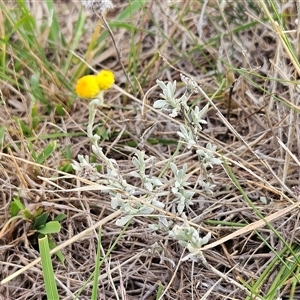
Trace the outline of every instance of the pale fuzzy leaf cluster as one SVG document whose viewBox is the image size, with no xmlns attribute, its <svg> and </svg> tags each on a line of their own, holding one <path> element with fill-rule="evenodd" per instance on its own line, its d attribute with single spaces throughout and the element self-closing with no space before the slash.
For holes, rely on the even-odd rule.
<svg viewBox="0 0 300 300">
<path fill-rule="evenodd" d="M 211 144 L 212 143 L 208 143 L 205 150 L 200 149 L 196 151 L 196 152 L 199 157 L 199 159 L 206 170 L 208 167 L 213 168 L 213 165 L 219 165 L 223 162 L 221 160 L 215 157 L 215 153 L 217 149 L 217 147 L 216 146 Z"/>
<path fill-rule="evenodd" d="M 175 97 L 176 87 L 176 81 L 172 82 L 174 83 L 168 82 L 167 85 L 162 81 L 158 80 L 156 82 L 160 88 L 161 88 L 163 93 L 159 94 L 162 99 L 160 99 L 154 102 L 153 107 L 160 110 L 167 111 L 171 117 L 175 117 L 181 113 L 182 109 L 188 109 L 187 102 L 188 99 L 185 94 L 178 98 Z"/>
<path fill-rule="evenodd" d="M 129 185 L 122 175 L 115 160 L 106 158 L 100 147 L 94 147 L 93 150 L 94 153 L 105 162 L 106 166 L 106 170 L 107 186 L 115 188 L 114 190 L 110 190 L 109 193 L 111 200 L 111 206 L 115 209 L 119 208 L 123 212 L 125 213 L 125 216 L 117 220 L 116 224 L 120 226 L 125 225 L 128 221 L 132 219 L 134 215 L 148 215 L 154 212 L 154 208 L 144 203 L 140 202 L 138 198 L 130 198 L 136 194 L 140 194 L 133 186 Z M 158 201 L 156 196 L 151 196 L 143 197 L 144 202 L 160 208 L 165 207 L 162 203 Z"/>
<path fill-rule="evenodd" d="M 187 248 L 190 253 L 191 254 L 182 259 L 186 260 L 190 258 L 195 261 L 197 261 L 201 260 L 203 256 L 201 251 L 199 250 L 203 245 L 207 244 L 211 237 L 211 233 L 210 232 L 202 238 L 199 236 L 199 232 L 193 227 L 192 227 L 187 223 L 181 226 L 177 225 L 176 224 L 173 228 L 169 233 L 169 236 L 177 240 L 178 240 L 179 244 Z"/>
<path fill-rule="evenodd" d="M 106 175 L 107 180 L 106 182 L 107 186 L 115 188 L 109 191 L 109 196 L 110 194 L 112 208 L 116 209 L 118 208 L 125 213 L 125 216 L 116 221 L 117 226 L 123 226 L 136 215 L 148 215 L 154 213 L 154 208 L 149 206 L 154 206 L 162 209 L 165 205 L 159 201 L 155 194 L 153 195 L 145 195 L 144 197 L 132 186 L 128 184 L 121 174 L 117 162 L 113 159 L 108 159 L 105 155 L 100 147 L 95 144 L 92 147 L 93 152 L 106 164 Z M 145 160 L 144 157 L 145 153 L 141 151 L 131 160 L 138 170 L 139 171 L 132 172 L 132 175 L 140 178 L 149 191 L 153 191 L 154 187 L 162 185 L 161 181 L 157 177 L 149 178 L 146 174 L 146 167 L 153 159 L 152 157 Z M 139 198 L 129 198 L 137 194 L 143 198 L 143 203 L 139 201 Z"/>
<path fill-rule="evenodd" d="M 161 99 L 154 102 L 153 107 L 162 111 L 165 111 L 170 114 L 168 115 L 173 118 L 182 113 L 185 117 L 190 118 L 189 122 L 191 126 L 183 125 L 180 126 L 180 131 L 176 132 L 183 140 L 187 145 L 188 149 L 189 149 L 196 145 L 197 133 L 202 130 L 201 124 L 208 124 L 203 118 L 206 114 L 209 108 L 209 104 L 200 110 L 198 106 L 192 109 L 190 109 L 188 105 L 188 101 L 191 95 L 198 92 L 198 85 L 193 79 L 180 74 L 183 82 L 186 86 L 186 89 L 183 95 L 179 98 L 175 97 L 176 91 L 176 81 L 165 84 L 163 81 L 157 80 L 157 85 L 161 88 L 162 92 L 160 95 Z"/>
<path fill-rule="evenodd" d="M 110 10 L 114 8 L 114 4 L 109 0 L 81 0 L 82 6 L 83 6 L 87 9 L 98 11 L 103 14 Z"/>
<path fill-rule="evenodd" d="M 158 231 L 159 230 L 165 232 L 169 232 L 169 231 L 171 227 L 174 223 L 172 220 L 168 220 L 165 216 L 161 215 L 159 216 L 158 217 L 158 223 L 156 224 L 152 224 L 148 225 L 149 228 L 154 231 Z"/>
<path fill-rule="evenodd" d="M 191 113 L 190 113 L 192 121 L 191 123 L 194 127 L 194 133 L 196 134 L 197 132 L 202 130 L 202 126 L 199 124 L 207 124 L 207 121 L 202 118 L 206 115 L 206 114 L 209 108 L 209 104 L 207 104 L 200 110 L 198 106 L 194 107 L 196 108 L 191 109 Z"/>
<path fill-rule="evenodd" d="M 144 151 L 140 151 L 133 157 L 132 161 L 133 165 L 137 168 L 137 171 L 133 171 L 129 174 L 134 177 L 139 178 L 142 182 L 143 186 L 149 191 L 153 191 L 155 187 L 163 185 L 163 184 L 160 179 L 156 177 L 151 174 L 146 174 L 146 168 L 150 166 L 150 168 L 154 165 L 155 161 L 155 157 L 152 156 L 147 159 L 145 159 L 145 153 Z"/>
<path fill-rule="evenodd" d="M 187 144 L 187 148 L 190 149 L 192 148 L 192 146 L 196 145 L 196 141 L 194 139 L 194 135 L 190 127 L 187 127 L 183 125 L 180 125 L 180 131 L 177 132 L 177 133 Z"/>
<path fill-rule="evenodd" d="M 72 166 L 75 171 L 77 176 L 94 182 L 100 179 L 101 175 L 98 172 L 95 164 L 90 162 L 88 156 L 78 155 L 78 158 L 79 162 L 75 161 L 73 161 Z"/>
<path fill-rule="evenodd" d="M 188 205 L 192 205 L 193 203 L 191 200 L 195 193 L 192 191 L 187 189 L 187 188 L 190 184 L 191 183 L 186 180 L 190 177 L 186 174 L 187 170 L 187 166 L 188 165 L 184 164 L 182 169 L 179 170 L 175 164 L 171 162 L 170 166 L 172 171 L 174 175 L 174 184 L 171 190 L 175 197 L 175 201 L 178 203 L 177 206 L 177 210 L 180 215 L 183 211 Z"/>
<path fill-rule="evenodd" d="M 147 215 L 151 214 L 154 210 L 153 208 L 145 205 L 138 201 L 134 201 L 130 199 L 122 197 L 122 194 L 118 193 L 110 193 L 111 195 L 111 204 L 112 208 L 117 209 L 118 207 L 121 211 L 125 213 L 125 216 L 120 218 L 116 221 L 116 225 L 121 226 L 123 226 L 129 221 L 136 215 Z M 146 199 L 151 205 L 151 200 L 152 199 L 148 198 Z"/>
</svg>

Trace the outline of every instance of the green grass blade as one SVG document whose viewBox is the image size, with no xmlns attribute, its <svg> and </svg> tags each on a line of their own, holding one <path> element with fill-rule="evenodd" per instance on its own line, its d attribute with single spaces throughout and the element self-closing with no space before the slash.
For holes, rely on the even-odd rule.
<svg viewBox="0 0 300 300">
<path fill-rule="evenodd" d="M 47 145 L 46 147 L 42 152 L 37 158 L 37 161 L 36 162 L 40 164 L 43 164 L 48 157 L 52 154 L 55 149 L 57 145 L 56 141 L 52 141 L 54 142 L 49 143 L 48 147 Z"/>
<path fill-rule="evenodd" d="M 58 291 L 56 286 L 55 277 L 52 264 L 47 234 L 45 237 L 41 238 L 38 240 L 39 244 L 39 249 L 41 257 L 42 268 L 47 298 L 53 300 L 59 299 Z"/>
<path fill-rule="evenodd" d="M 97 251 L 95 267 L 94 276 L 94 280 L 93 284 L 92 295 L 91 299 L 93 300 L 97 300 L 98 288 L 98 280 L 100 268 L 100 259 L 101 243 L 102 229 L 100 226 L 99 230 L 98 239 Z"/>
</svg>

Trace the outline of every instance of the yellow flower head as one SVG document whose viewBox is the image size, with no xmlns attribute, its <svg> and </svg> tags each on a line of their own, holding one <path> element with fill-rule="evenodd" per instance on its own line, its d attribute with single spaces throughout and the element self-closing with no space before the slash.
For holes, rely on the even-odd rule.
<svg viewBox="0 0 300 300">
<path fill-rule="evenodd" d="M 78 96 L 82 98 L 94 98 L 99 94 L 100 90 L 98 83 L 97 78 L 95 75 L 87 75 L 79 78 L 75 87 L 75 90 Z"/>
<path fill-rule="evenodd" d="M 102 90 L 106 90 L 110 88 L 111 88 L 114 83 L 114 75 L 112 71 L 108 70 L 101 70 L 97 75 L 97 79 L 98 85 L 101 91 Z"/>
<path fill-rule="evenodd" d="M 82 98 L 95 98 L 100 92 L 108 89 L 111 88 L 114 83 L 114 75 L 112 71 L 106 70 L 102 70 L 96 75 L 88 75 L 84 76 L 79 79 L 78 80 L 75 89 L 77 95 Z"/>
</svg>

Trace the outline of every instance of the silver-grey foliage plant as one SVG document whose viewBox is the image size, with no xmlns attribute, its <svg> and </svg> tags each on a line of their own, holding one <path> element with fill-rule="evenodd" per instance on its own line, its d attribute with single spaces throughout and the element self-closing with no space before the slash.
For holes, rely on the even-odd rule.
<svg viewBox="0 0 300 300">
<path fill-rule="evenodd" d="M 216 184 L 209 181 L 207 176 L 198 176 L 202 179 L 193 186 L 189 180 L 188 167 L 185 163 L 180 170 L 176 164 L 176 157 L 170 163 L 170 168 L 173 174 L 170 191 L 163 189 L 163 185 L 168 186 L 168 182 L 154 175 L 155 163 L 155 157 L 147 156 L 144 151 L 137 150 L 131 161 L 135 169 L 127 175 L 137 178 L 141 184 L 139 188 L 128 183 L 118 166 L 117 161 L 106 157 L 98 143 L 100 139 L 99 135 L 93 134 L 94 121 L 97 107 L 101 107 L 101 102 L 96 98 L 89 105 L 90 111 L 87 132 L 92 145 L 93 152 L 103 165 L 103 170 L 101 174 L 97 171 L 95 163 L 91 164 L 88 156 L 78 156 L 79 162 L 74 162 L 73 167 L 78 175 L 92 181 L 96 181 L 107 187 L 107 192 L 111 200 L 111 206 L 115 209 L 119 208 L 125 215 L 116 222 L 117 225 L 123 226 L 135 216 L 152 214 L 157 210 L 156 218 L 158 222 L 150 225 L 150 229 L 166 231 L 183 246 L 189 250 L 190 254 L 187 258 L 197 259 L 201 258 L 201 253 L 197 250 L 211 238 L 209 233 L 204 238 L 200 237 L 198 231 L 186 222 L 182 225 L 176 225 L 163 214 L 165 207 L 163 200 L 171 192 L 175 206 L 175 213 L 184 216 L 184 212 L 193 202 L 195 194 L 196 185 L 200 185 L 203 192 L 212 194 Z M 185 144 L 188 149 L 195 149 L 204 174 L 207 174 L 207 169 L 222 163 L 220 159 L 215 157 L 217 148 L 209 142 L 204 149 L 198 145 L 198 134 L 202 129 L 201 125 L 206 124 L 204 118 L 209 108 L 208 104 L 201 109 L 197 106 L 190 108 L 188 102 L 191 95 L 198 91 L 198 85 L 194 80 L 181 74 L 181 78 L 186 86 L 185 92 L 180 97 L 176 93 L 176 81 L 165 83 L 157 79 L 157 84 L 161 89 L 160 99 L 154 102 L 154 108 L 168 113 L 170 117 L 182 116 L 185 122 L 179 126 L 178 135 L 181 139 L 180 143 Z M 86 1 L 86 6 L 94 6 L 96 1 Z"/>
</svg>

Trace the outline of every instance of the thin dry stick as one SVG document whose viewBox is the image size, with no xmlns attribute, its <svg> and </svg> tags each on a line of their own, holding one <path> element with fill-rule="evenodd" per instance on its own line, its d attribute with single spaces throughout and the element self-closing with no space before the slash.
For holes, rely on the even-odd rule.
<svg viewBox="0 0 300 300">
<path fill-rule="evenodd" d="M 128 75 L 125 68 L 123 62 L 122 64 L 121 56 L 120 52 L 118 48 L 113 34 L 108 23 L 107 22 L 103 14 L 102 13 L 98 14 L 96 11 L 96 15 L 101 19 L 111 38 L 118 58 L 118 60 L 120 64 L 124 74 L 130 85 L 133 91 L 134 89 L 134 88 L 133 84 Z"/>
<path fill-rule="evenodd" d="M 293 159 L 297 164 L 300 168 L 300 162 L 296 156 L 291 152 L 279 138 L 277 138 L 277 139 L 279 143 L 288 153 Z"/>
</svg>

